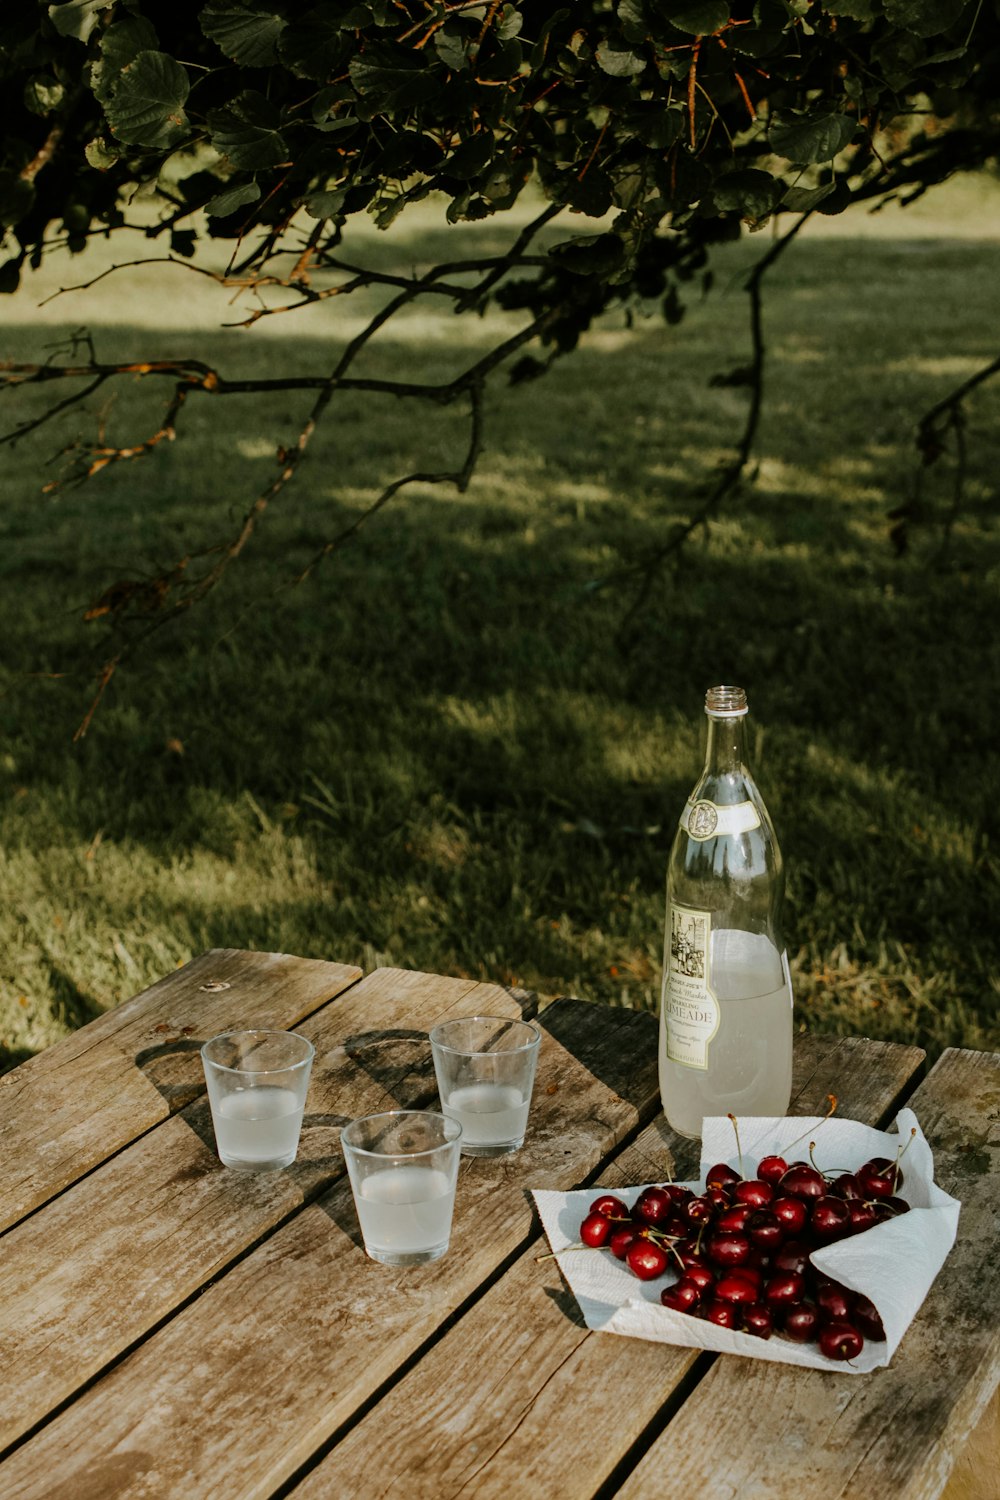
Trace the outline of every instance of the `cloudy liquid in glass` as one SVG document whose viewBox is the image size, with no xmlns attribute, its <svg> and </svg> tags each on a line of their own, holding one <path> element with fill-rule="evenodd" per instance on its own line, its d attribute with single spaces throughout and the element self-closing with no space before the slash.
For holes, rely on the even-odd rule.
<svg viewBox="0 0 1000 1500">
<path fill-rule="evenodd" d="M 366 1248 L 370 1253 L 378 1255 L 412 1254 L 434 1250 L 446 1245 L 449 1237 L 454 1198 L 453 1184 L 448 1174 L 437 1168 L 404 1165 L 370 1173 L 362 1182 L 360 1194 L 354 1195 Z"/>
<path fill-rule="evenodd" d="M 238 1090 L 224 1096 L 213 1110 L 213 1118 L 220 1159 L 227 1165 L 251 1164 L 257 1166 L 270 1163 L 276 1166 L 288 1165 L 295 1158 L 302 1117 L 302 1107 L 292 1089 L 273 1086 L 263 1086 Z"/>
<path fill-rule="evenodd" d="M 530 1102 L 522 1097 L 521 1091 L 516 1086 L 488 1083 L 477 1083 L 452 1090 L 447 1101 L 442 1104 L 443 1113 L 462 1125 L 462 1146 L 496 1145 L 523 1140 L 526 1129 Z"/>
</svg>

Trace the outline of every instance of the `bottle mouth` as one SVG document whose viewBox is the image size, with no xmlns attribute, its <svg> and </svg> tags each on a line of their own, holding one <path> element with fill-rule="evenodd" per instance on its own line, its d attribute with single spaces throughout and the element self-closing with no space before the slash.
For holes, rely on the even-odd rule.
<svg viewBox="0 0 1000 1500">
<path fill-rule="evenodd" d="M 745 716 L 748 712 L 746 693 L 743 688 L 730 685 L 721 685 L 708 688 L 705 699 L 705 713 L 714 718 L 735 718 Z"/>
</svg>

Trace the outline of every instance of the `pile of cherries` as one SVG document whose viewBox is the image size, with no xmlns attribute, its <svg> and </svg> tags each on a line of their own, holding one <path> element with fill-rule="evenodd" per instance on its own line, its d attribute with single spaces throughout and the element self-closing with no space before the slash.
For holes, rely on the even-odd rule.
<svg viewBox="0 0 1000 1500">
<path fill-rule="evenodd" d="M 768 1339 L 776 1331 L 799 1343 L 817 1342 L 823 1355 L 840 1362 L 857 1358 L 867 1340 L 885 1339 L 883 1323 L 871 1300 L 828 1277 L 811 1264 L 810 1252 L 908 1211 L 910 1205 L 897 1194 L 904 1177 L 898 1161 L 874 1157 L 856 1171 L 825 1175 L 812 1163 L 769 1156 L 759 1161 L 756 1177 L 745 1178 L 725 1163 L 711 1168 L 702 1194 L 675 1183 L 645 1187 L 631 1210 L 616 1196 L 605 1192 L 594 1201 L 580 1228 L 580 1240 L 588 1247 L 606 1247 L 644 1282 L 675 1272 L 679 1278 L 661 1291 L 663 1306 L 703 1318 L 719 1326 Z"/>
</svg>

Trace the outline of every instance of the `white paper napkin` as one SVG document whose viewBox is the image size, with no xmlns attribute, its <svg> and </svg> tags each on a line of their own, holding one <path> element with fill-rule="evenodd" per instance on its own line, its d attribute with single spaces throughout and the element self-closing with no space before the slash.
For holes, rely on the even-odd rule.
<svg viewBox="0 0 1000 1500">
<path fill-rule="evenodd" d="M 589 1328 L 633 1337 L 819 1369 L 864 1373 L 889 1363 L 954 1242 L 961 1204 L 934 1184 L 932 1154 L 911 1110 L 898 1113 L 894 1132 L 882 1132 L 850 1120 L 817 1117 L 748 1118 L 739 1122 L 744 1175 L 751 1178 L 761 1157 L 773 1154 L 792 1160 L 807 1160 L 810 1140 L 815 1142 L 813 1157 L 819 1169 L 834 1173 L 855 1170 L 872 1157 L 896 1158 L 897 1149 L 909 1142 L 902 1165 L 905 1180 L 900 1194 L 911 1206 L 910 1212 L 811 1253 L 813 1264 L 832 1278 L 871 1298 L 883 1319 L 886 1341 L 867 1341 L 856 1361 L 830 1361 L 815 1344 L 796 1344 L 777 1334 L 765 1340 L 664 1308 L 658 1298 L 671 1277 L 643 1283 L 607 1250 L 579 1249 L 579 1226 L 601 1189 L 591 1188 L 569 1192 L 535 1190 L 534 1195 L 547 1237 Z M 726 1116 L 704 1119 L 700 1182 L 686 1185 L 703 1191 L 707 1171 L 722 1161 L 740 1171 L 733 1126 Z M 631 1207 L 645 1185 L 613 1192 Z"/>
</svg>

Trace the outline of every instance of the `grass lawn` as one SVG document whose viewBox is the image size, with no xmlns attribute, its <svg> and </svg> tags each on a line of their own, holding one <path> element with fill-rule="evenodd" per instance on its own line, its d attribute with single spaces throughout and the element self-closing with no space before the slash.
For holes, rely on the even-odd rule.
<svg viewBox="0 0 1000 1500">
<path fill-rule="evenodd" d="M 166 393 L 137 382 L 105 409 L 96 398 L 4 453 L 0 546 L 0 1069 L 23 1059 L 209 946 L 251 947 L 483 977 L 615 1004 L 656 1006 L 666 859 L 679 811 L 700 767 L 704 688 L 739 681 L 750 694 L 755 768 L 787 858 L 787 936 L 800 1026 L 944 1046 L 997 1047 L 1000 984 L 998 760 L 1000 379 L 968 402 L 966 504 L 944 549 L 939 523 L 916 533 L 905 557 L 893 554 L 886 514 L 913 491 L 917 416 L 996 355 L 1000 190 L 962 181 L 910 208 L 810 226 L 771 272 L 765 312 L 769 362 L 755 485 L 693 539 L 619 644 L 630 589 L 586 587 L 659 544 L 693 509 L 738 435 L 747 395 L 711 381 L 747 359 L 748 341 L 739 276 L 767 246 L 757 234 L 719 255 L 711 295 L 694 294 L 681 326 L 610 316 L 543 382 L 494 388 L 483 458 L 469 492 L 414 486 L 297 587 L 291 579 L 397 473 L 453 465 L 465 438 L 461 413 L 344 394 L 254 543 L 218 590 L 117 674 L 86 737 L 73 742 L 107 648 L 103 623 L 83 624 L 85 606 L 118 577 L 138 578 L 230 535 L 307 409 L 302 396 L 189 401 L 178 442 L 75 488 L 44 495 L 61 447 L 102 420 L 117 442 L 154 428 Z M 0 358 L 40 359 L 86 324 L 103 359 L 196 355 L 232 376 L 303 368 L 323 374 L 360 320 L 354 300 L 226 331 L 227 294 L 181 269 L 138 267 L 38 307 L 49 291 L 92 275 L 113 257 L 100 245 L 86 259 L 46 266 L 6 307 Z M 500 325 L 425 310 L 391 327 L 366 356 L 367 373 L 440 380 L 464 367 Z M 382 235 L 364 234 L 358 253 L 406 269 L 453 253 L 454 237 L 431 206 Z M 929 472 L 926 493 L 938 522 L 948 513 L 954 467 Z M 3 395 L 3 431 L 31 408 Z M 469 230 L 492 248 L 505 227 L 494 221 Z"/>
</svg>

